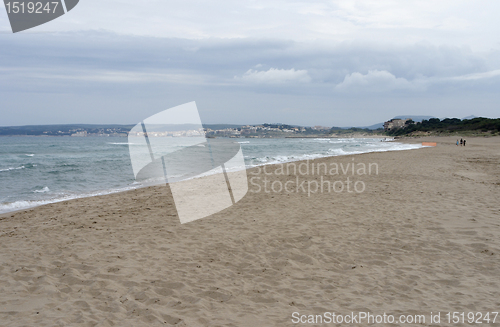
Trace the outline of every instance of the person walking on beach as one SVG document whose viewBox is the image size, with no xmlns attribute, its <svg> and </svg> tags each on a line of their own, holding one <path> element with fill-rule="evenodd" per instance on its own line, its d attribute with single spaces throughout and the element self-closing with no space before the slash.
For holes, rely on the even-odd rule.
<svg viewBox="0 0 500 327">
<path fill-rule="evenodd" d="M 463 142 L 463 146 L 465 146 L 466 140 L 464 138 Z"/>
<path fill-rule="evenodd" d="M 462 147 L 463 143 L 463 139 L 460 139 L 460 144 Z"/>
<path fill-rule="evenodd" d="M 459 143 L 459 140 L 457 139 L 456 144 L 458 147 Z"/>
</svg>

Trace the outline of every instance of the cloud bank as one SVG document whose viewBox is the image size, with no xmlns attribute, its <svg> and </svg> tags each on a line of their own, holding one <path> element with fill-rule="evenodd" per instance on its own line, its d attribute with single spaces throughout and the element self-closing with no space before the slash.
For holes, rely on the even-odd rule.
<svg viewBox="0 0 500 327">
<path fill-rule="evenodd" d="M 235 76 L 235 79 L 247 82 L 259 84 L 271 84 L 294 83 L 308 83 L 312 80 L 308 74 L 307 70 L 284 69 L 279 69 L 271 68 L 266 71 L 259 71 L 251 69 L 244 73 L 242 77 Z"/>
<path fill-rule="evenodd" d="M 416 85 L 403 78 L 398 78 L 389 72 L 388 71 L 370 70 L 368 73 L 364 75 L 358 72 L 346 75 L 346 76 L 343 82 L 335 86 L 336 89 L 340 91 L 355 91 L 380 92 L 396 90 L 412 90 L 416 89 Z"/>
</svg>

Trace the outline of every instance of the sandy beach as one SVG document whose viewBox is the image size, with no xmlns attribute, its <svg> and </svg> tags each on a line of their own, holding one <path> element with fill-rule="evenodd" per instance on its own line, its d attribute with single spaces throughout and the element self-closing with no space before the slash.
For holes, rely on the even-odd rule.
<svg viewBox="0 0 500 327">
<path fill-rule="evenodd" d="M 181 225 L 168 187 L 160 186 L 52 204 L 0 216 L 0 326 L 294 326 L 293 315 L 323 315 L 324 311 L 345 315 L 367 311 L 375 315 L 425 315 L 424 326 L 446 326 L 445 312 L 500 312 L 500 137 L 467 139 L 467 147 L 456 147 L 454 137 L 427 137 L 403 142 L 436 141 L 438 146 L 409 151 L 381 152 L 310 160 L 306 165 L 356 164 L 356 173 L 322 174 L 268 174 L 255 168 L 248 171 L 248 178 L 254 178 L 246 196 L 236 204 L 210 217 Z M 353 183 L 350 190 L 307 192 L 293 184 L 297 181 L 345 181 L 348 176 Z M 431 323 L 430 313 L 441 312 L 441 324 Z M 372 163 L 373 170 L 364 174 L 357 169 Z M 292 192 L 277 189 L 289 180 Z M 264 177 L 276 188 L 265 191 Z M 275 172 L 278 166 L 267 166 L 266 172 Z"/>
</svg>

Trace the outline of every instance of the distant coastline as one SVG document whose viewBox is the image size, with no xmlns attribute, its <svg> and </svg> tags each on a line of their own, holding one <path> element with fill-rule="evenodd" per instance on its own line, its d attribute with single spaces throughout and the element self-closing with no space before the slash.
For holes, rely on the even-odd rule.
<svg viewBox="0 0 500 327">
<path fill-rule="evenodd" d="M 273 124 L 266 123 L 257 125 L 213 124 L 206 124 L 202 126 L 189 124 L 177 125 L 171 130 L 154 132 L 152 136 L 165 137 L 179 137 L 199 135 L 203 133 L 210 138 L 222 137 L 239 138 L 332 138 L 393 137 L 398 138 L 407 137 L 439 135 L 449 136 L 453 135 L 482 136 L 492 136 L 500 134 L 500 119 L 494 119 L 479 117 L 469 119 L 447 118 L 443 119 L 433 118 L 415 121 L 411 118 L 394 118 L 384 123 L 383 128 L 367 127 L 351 127 L 347 128 L 337 127 L 288 125 L 279 123 Z M 130 130 L 136 125 L 103 124 L 99 125 L 79 124 L 70 124 L 66 125 L 39 125 L 0 127 L 0 136 L 31 136 L 108 137 L 128 137 Z"/>
<path fill-rule="evenodd" d="M 382 129 L 372 130 L 365 128 L 345 128 L 318 126 L 311 127 L 305 126 L 298 126 L 283 124 L 269 124 L 265 123 L 258 125 L 245 125 L 211 124 L 203 125 L 203 129 L 207 137 L 255 138 L 286 138 L 293 137 L 304 138 L 327 137 L 344 137 L 347 135 L 365 135 L 369 137 L 376 135 L 382 136 Z M 45 137 L 49 136 L 84 137 L 127 137 L 134 125 L 83 125 L 74 124 L 70 125 L 48 125 L 26 126 L 0 127 L 0 136 L 41 136 Z M 159 133 L 159 136 L 171 136 L 175 137 L 192 135 L 191 131 L 198 135 L 200 131 L 198 127 L 186 124 L 182 126 L 185 133 L 181 132 L 175 133 Z"/>
<path fill-rule="evenodd" d="M 72 137 L 74 136 L 68 135 L 25 135 L 27 134 L 22 135 L 18 135 L 12 134 L 14 135 L 0 135 L 0 137 L 48 137 L 46 138 L 53 137 Z M 113 134 L 107 135 L 95 135 L 89 134 L 91 135 L 87 135 L 84 137 L 127 137 L 127 135 L 117 135 Z"/>
</svg>

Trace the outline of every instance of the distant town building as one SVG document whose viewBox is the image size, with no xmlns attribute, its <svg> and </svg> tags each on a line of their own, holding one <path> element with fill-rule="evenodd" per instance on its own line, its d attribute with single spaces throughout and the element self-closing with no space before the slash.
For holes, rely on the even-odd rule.
<svg viewBox="0 0 500 327">
<path fill-rule="evenodd" d="M 386 131 L 390 131 L 390 130 L 402 128 L 409 124 L 412 120 L 410 119 L 392 119 L 390 120 L 385 122 L 384 125 L 384 130 Z"/>
<path fill-rule="evenodd" d="M 87 135 L 87 131 L 81 131 L 71 134 L 71 136 L 76 137 L 86 137 Z"/>
<path fill-rule="evenodd" d="M 315 126 L 311 128 L 314 130 L 330 130 L 330 127 L 320 126 Z"/>
</svg>

